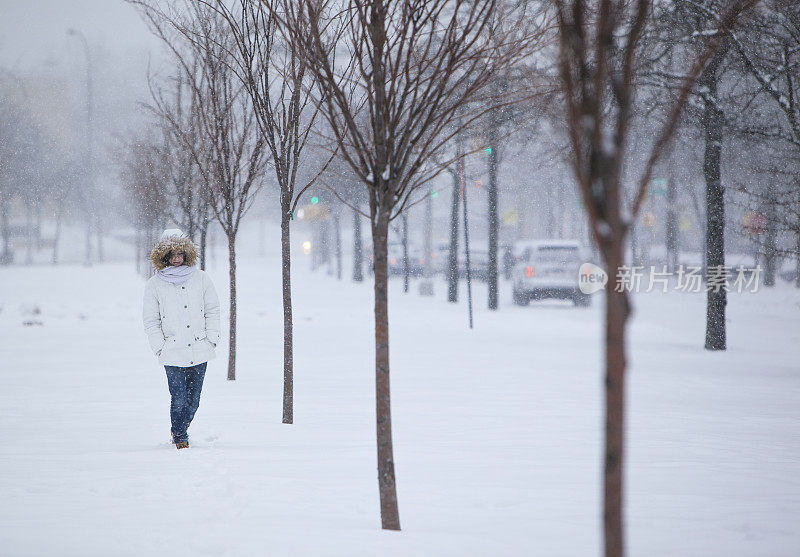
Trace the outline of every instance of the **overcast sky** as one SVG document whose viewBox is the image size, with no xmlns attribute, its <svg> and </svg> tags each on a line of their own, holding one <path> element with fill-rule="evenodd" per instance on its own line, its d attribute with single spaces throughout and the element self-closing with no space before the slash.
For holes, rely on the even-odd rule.
<svg viewBox="0 0 800 557">
<path fill-rule="evenodd" d="M 115 153 L 123 139 L 147 126 L 150 120 L 139 104 L 150 100 L 147 82 L 148 70 L 157 75 L 168 59 L 160 41 L 153 36 L 135 8 L 122 0 L 0 0 L 0 76 L 5 75 L 8 90 L 20 95 L 32 118 L 46 124 L 49 132 L 71 144 L 73 140 L 83 141 L 85 130 L 87 92 L 91 75 L 94 151 L 108 173 L 107 183 L 116 178 Z M 70 27 L 80 31 L 89 43 L 91 64 L 88 72 L 85 51 L 78 38 L 66 34 Z"/>
<path fill-rule="evenodd" d="M 155 55 L 159 50 L 157 40 L 152 36 L 134 8 L 122 0 L 0 0 L 0 64 L 8 67 L 31 68 L 49 59 L 60 58 L 64 52 L 75 52 L 70 43 L 77 39 L 66 36 L 66 29 L 73 27 L 83 32 L 92 46 L 98 46 L 108 51 L 126 55 L 134 51 L 145 51 Z"/>
</svg>

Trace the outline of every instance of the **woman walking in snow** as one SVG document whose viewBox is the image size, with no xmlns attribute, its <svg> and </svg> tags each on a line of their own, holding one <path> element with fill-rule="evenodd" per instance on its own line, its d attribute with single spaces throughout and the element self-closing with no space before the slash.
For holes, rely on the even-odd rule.
<svg viewBox="0 0 800 557">
<path fill-rule="evenodd" d="M 146 282 L 143 305 L 143 323 L 151 349 L 165 367 L 171 399 L 170 411 L 172 439 L 178 449 L 188 448 L 188 428 L 198 408 L 207 362 L 215 357 L 215 348 L 220 338 L 220 317 L 219 302 L 213 283 L 206 273 L 196 267 L 197 251 L 191 240 L 177 228 L 164 231 L 150 255 L 150 259 L 157 272 Z"/>
</svg>

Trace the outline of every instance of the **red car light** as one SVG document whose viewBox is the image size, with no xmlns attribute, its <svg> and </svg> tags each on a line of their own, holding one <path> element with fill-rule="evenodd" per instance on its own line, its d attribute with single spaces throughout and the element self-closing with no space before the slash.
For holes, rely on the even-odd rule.
<svg viewBox="0 0 800 557">
<path fill-rule="evenodd" d="M 390 260 L 390 264 L 393 265 L 397 264 L 397 259 L 393 258 L 391 259 Z"/>
<path fill-rule="evenodd" d="M 534 270 L 533 266 L 530 266 L 530 265 L 526 267 L 526 276 L 530 278 L 534 276 Z"/>
</svg>

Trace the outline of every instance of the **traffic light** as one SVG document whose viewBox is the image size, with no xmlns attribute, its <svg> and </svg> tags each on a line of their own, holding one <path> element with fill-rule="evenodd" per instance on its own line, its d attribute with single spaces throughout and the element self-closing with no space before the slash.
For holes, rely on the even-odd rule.
<svg viewBox="0 0 800 557">
<path fill-rule="evenodd" d="M 435 199 L 438 197 L 438 191 L 436 190 L 432 190 L 431 195 L 432 198 Z"/>
<path fill-rule="evenodd" d="M 313 196 L 311 199 L 312 206 L 313 205 L 318 204 L 319 200 L 317 196 Z"/>
</svg>

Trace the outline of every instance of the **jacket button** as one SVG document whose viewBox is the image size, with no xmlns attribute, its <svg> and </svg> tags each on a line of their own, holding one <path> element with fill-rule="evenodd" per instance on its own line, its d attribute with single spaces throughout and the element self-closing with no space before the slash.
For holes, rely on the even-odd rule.
<svg viewBox="0 0 800 557">
<path fill-rule="evenodd" d="M 187 325 L 187 328 L 190 328 L 190 325 Z"/>
<path fill-rule="evenodd" d="M 183 289 L 185 289 L 185 287 L 180 287 Z"/>
<path fill-rule="evenodd" d="M 185 305 L 184 308 L 188 308 L 188 305 Z"/>
<path fill-rule="evenodd" d="M 189 343 L 186 345 L 190 347 L 191 345 L 191 343 Z"/>
</svg>

